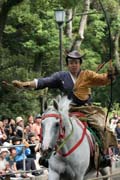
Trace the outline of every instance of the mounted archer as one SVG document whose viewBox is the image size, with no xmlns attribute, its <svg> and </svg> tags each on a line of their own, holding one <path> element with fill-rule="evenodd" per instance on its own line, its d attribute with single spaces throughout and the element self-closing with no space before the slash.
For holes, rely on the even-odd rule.
<svg viewBox="0 0 120 180">
<path fill-rule="evenodd" d="M 80 106 L 80 110 L 79 108 L 72 107 L 75 112 L 78 108 L 79 110 L 77 111 L 83 111 L 82 106 L 87 107 L 87 113 L 88 114 L 90 114 L 90 119 L 92 119 L 92 117 L 95 121 L 95 125 L 94 128 L 96 128 L 99 133 L 103 142 L 101 143 L 104 144 L 108 140 L 103 139 L 104 135 L 103 136 L 104 130 L 105 118 L 105 114 L 103 111 L 99 110 L 95 110 L 96 112 L 94 116 L 94 118 L 92 116 L 91 113 L 91 105 L 92 101 L 91 94 L 91 88 L 95 86 L 101 86 L 110 84 L 111 80 L 111 78 L 114 79 L 115 77 L 114 69 L 113 71 L 109 71 L 105 73 L 101 74 L 99 74 L 93 71 L 87 70 L 83 70 L 81 69 L 81 65 L 83 61 L 83 57 L 78 51 L 74 50 L 74 51 L 68 53 L 66 57 L 66 64 L 68 68 L 68 71 L 66 72 L 63 71 L 57 72 L 48 77 L 36 79 L 32 81 L 23 82 L 15 80 L 12 82 L 14 86 L 21 88 L 25 87 L 25 88 L 29 87 L 37 89 L 42 89 L 46 88 L 46 87 L 55 89 L 57 88 L 59 89 L 67 95 L 70 100 L 71 98 L 76 107 Z M 113 134 L 111 134 L 113 140 L 114 138 L 114 142 L 109 142 L 108 146 L 111 145 L 116 145 L 116 141 Z M 103 123 L 102 124 L 102 129 L 101 127 L 101 123 L 99 123 L 102 119 L 98 120 L 101 115 L 102 114 Z M 92 120 L 88 122 L 90 123 L 91 121 L 93 126 L 93 122 Z M 103 152 L 106 147 L 105 148 L 103 144 L 103 150 Z M 94 106 L 92 109 L 94 112 Z M 98 116 L 95 116 L 97 114 L 98 112 Z M 86 111 L 86 110 L 84 110 L 85 113 Z"/>
</svg>

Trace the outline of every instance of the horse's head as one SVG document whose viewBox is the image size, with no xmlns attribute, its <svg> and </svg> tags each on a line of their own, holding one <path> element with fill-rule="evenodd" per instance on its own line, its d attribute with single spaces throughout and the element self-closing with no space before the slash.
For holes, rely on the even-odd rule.
<svg viewBox="0 0 120 180">
<path fill-rule="evenodd" d="M 46 109 L 42 116 L 41 129 L 41 148 L 44 155 L 46 155 L 55 149 L 55 148 L 57 144 L 57 142 L 61 140 L 62 137 L 63 139 L 64 133 L 64 127 L 62 125 L 62 117 L 60 113 L 59 112 L 59 106 L 57 101 L 53 100 L 53 106 L 50 107 Z"/>
</svg>

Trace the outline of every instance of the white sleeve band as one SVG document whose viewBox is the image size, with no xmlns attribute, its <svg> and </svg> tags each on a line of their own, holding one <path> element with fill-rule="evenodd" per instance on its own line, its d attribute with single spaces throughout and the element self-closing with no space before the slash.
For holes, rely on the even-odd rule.
<svg viewBox="0 0 120 180">
<path fill-rule="evenodd" d="M 38 79 L 34 79 L 35 85 L 36 89 L 38 85 Z"/>
</svg>

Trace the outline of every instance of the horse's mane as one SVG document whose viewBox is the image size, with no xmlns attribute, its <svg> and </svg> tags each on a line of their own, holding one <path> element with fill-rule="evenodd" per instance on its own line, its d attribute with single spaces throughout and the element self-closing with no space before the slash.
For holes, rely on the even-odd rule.
<svg viewBox="0 0 120 180">
<path fill-rule="evenodd" d="M 49 105 L 46 105 L 48 106 L 44 109 L 44 113 L 46 113 L 52 110 L 55 111 L 57 111 L 61 114 L 68 115 L 69 107 L 71 101 L 66 97 L 68 96 L 64 96 L 62 97 L 60 96 L 52 100 L 51 101 Z"/>
<path fill-rule="evenodd" d="M 59 107 L 59 111 L 62 113 L 68 113 L 69 107 L 69 106 L 71 102 L 67 97 L 68 96 L 63 96 L 58 103 Z"/>
</svg>

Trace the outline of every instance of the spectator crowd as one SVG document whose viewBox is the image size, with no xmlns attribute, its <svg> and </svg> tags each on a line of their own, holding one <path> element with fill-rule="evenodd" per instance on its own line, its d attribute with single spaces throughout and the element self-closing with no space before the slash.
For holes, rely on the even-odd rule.
<svg viewBox="0 0 120 180">
<path fill-rule="evenodd" d="M 42 174 L 44 170 L 40 169 L 39 172 L 36 167 L 36 153 L 41 151 L 40 150 L 40 136 L 41 120 L 41 116 L 39 113 L 38 115 L 34 117 L 31 114 L 28 118 L 26 122 L 21 116 L 17 117 L 16 117 L 15 121 L 14 119 L 3 116 L 2 117 L 0 121 L 0 175 L 1 177 L 5 177 L 7 172 L 8 173 L 9 173 L 11 178 L 12 177 L 29 177 L 38 176 Z M 112 114 L 114 115 L 110 118 L 109 122 L 110 128 L 116 135 L 118 140 L 118 147 L 114 147 L 113 150 L 115 154 L 115 155 L 120 156 L 120 116 L 119 116 L 115 113 Z M 21 169 L 26 171 L 26 173 L 21 173 Z"/>
<path fill-rule="evenodd" d="M 2 117 L 0 121 L 0 177 L 2 177 L 2 178 L 6 176 L 6 173 L 11 175 L 9 176 L 12 177 L 32 177 L 41 175 L 44 171 L 41 169 L 37 170 L 36 163 L 36 153 L 41 151 L 40 150 L 40 132 L 41 120 L 41 116 L 39 113 L 35 118 L 31 115 L 28 117 L 27 122 L 20 116 L 15 119 L 10 118 L 3 116 Z M 22 169 L 26 171 L 26 173 L 21 173 Z"/>
<path fill-rule="evenodd" d="M 118 144 L 118 146 L 117 147 L 113 147 L 113 151 L 116 156 L 120 156 L 120 117 L 117 113 L 113 112 L 113 116 L 111 117 L 109 121 L 110 127 L 110 128 L 115 134 L 117 138 Z"/>
</svg>

